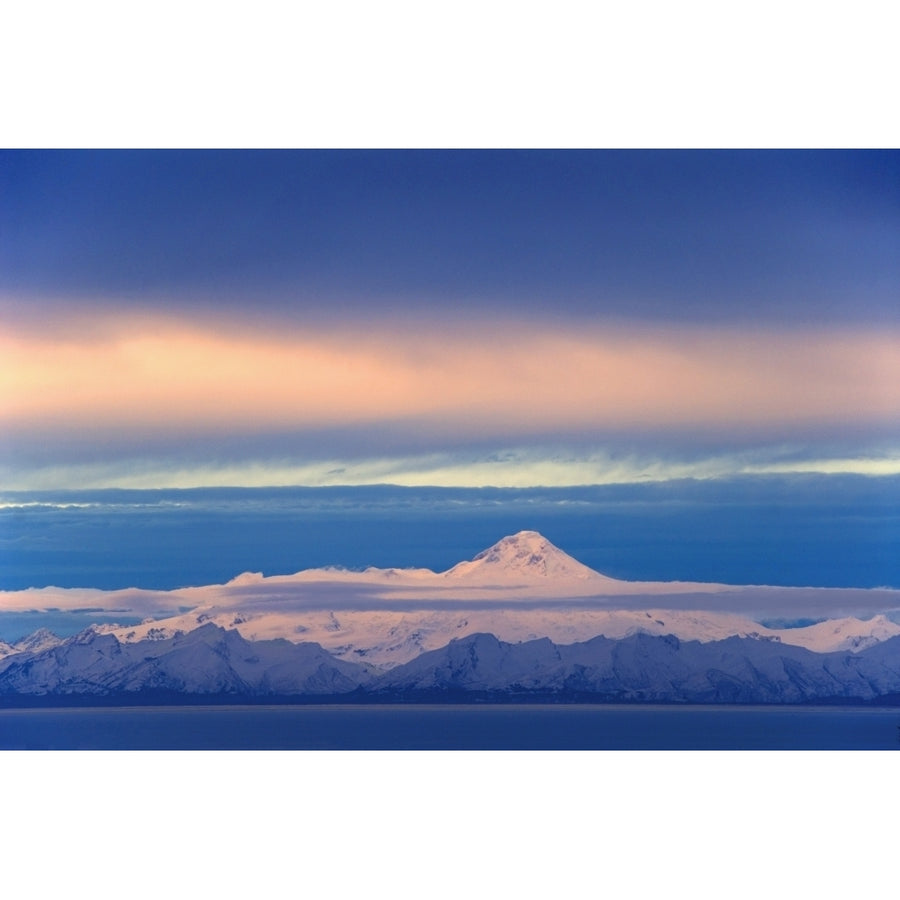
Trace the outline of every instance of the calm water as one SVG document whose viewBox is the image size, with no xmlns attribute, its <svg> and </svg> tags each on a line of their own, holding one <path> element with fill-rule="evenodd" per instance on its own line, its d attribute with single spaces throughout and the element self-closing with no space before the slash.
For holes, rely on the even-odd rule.
<svg viewBox="0 0 900 900">
<path fill-rule="evenodd" d="M 827 749 L 900 750 L 900 709 L 796 707 L 528 706 L 343 706 L 169 707 L 38 710 L 0 710 L 0 749 L 319 749 L 323 750 L 458 749 L 609 749 L 630 750 Z"/>
</svg>

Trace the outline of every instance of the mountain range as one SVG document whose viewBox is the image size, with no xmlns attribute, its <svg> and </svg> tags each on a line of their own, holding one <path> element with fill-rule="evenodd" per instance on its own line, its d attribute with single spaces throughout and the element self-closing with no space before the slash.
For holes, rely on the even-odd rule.
<svg viewBox="0 0 900 900">
<path fill-rule="evenodd" d="M 900 695 L 900 628 L 889 615 L 899 605 L 895 591 L 881 591 L 875 600 L 889 601 L 881 613 L 867 618 L 840 616 L 798 628 L 770 628 L 743 612 L 689 607 L 703 598 L 737 606 L 753 598 L 776 599 L 798 589 L 693 584 L 620 582 L 589 569 L 534 532 L 519 532 L 441 574 L 423 569 L 316 569 L 273 578 L 246 572 L 224 585 L 188 588 L 175 592 L 79 592 L 70 600 L 102 609 L 156 611 L 139 625 L 97 624 L 65 640 L 43 629 L 16 643 L 0 643 L 0 696 L 9 702 L 58 697 L 333 697 L 388 700 L 444 697 L 592 699 L 665 702 L 744 702 L 877 701 Z M 58 589 L 21 591 L 31 602 L 66 595 Z M 634 605 L 650 598 L 652 607 Z"/>
</svg>

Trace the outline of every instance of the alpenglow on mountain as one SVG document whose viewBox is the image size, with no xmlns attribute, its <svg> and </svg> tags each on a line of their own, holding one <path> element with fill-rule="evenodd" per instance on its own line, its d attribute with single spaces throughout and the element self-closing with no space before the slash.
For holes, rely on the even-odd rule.
<svg viewBox="0 0 900 900">
<path fill-rule="evenodd" d="M 478 554 L 470 561 L 461 562 L 444 573 L 444 577 L 450 579 L 463 579 L 485 583 L 513 580 L 526 581 L 537 579 L 611 581 L 569 556 L 536 531 L 521 531 L 514 535 L 505 537 L 494 545 Z"/>
<path fill-rule="evenodd" d="M 0 643 L 0 703 L 22 703 L 67 695 L 111 698 L 355 696 L 361 699 L 552 696 L 564 699 L 694 702 L 799 702 L 840 699 L 880 702 L 900 694 L 900 592 L 736 586 L 695 583 L 638 583 L 611 579 L 576 561 L 536 531 L 521 531 L 441 573 L 425 569 L 313 569 L 278 577 L 246 572 L 223 584 L 164 591 L 101 591 L 48 588 L 0 594 L 1 610 L 97 610 L 103 620 L 65 641 L 43 628 L 29 637 Z M 767 627 L 762 620 L 773 611 L 822 620 L 799 628 Z M 114 615 L 143 616 L 139 625 L 113 625 Z"/>
</svg>

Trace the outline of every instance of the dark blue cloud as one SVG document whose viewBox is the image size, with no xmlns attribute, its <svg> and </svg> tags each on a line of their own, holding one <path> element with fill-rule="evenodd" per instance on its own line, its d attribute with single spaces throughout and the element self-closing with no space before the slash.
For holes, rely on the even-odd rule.
<svg viewBox="0 0 900 900">
<path fill-rule="evenodd" d="M 897 321 L 900 277 L 900 154 L 893 152 L 534 152 L 362 152 L 13 152 L 0 155 L 0 292 L 99 297 L 165 308 L 195 307 L 292 316 L 427 312 L 446 304 L 469 311 L 719 320 L 768 318 L 799 323 L 841 320 Z"/>
<path fill-rule="evenodd" d="M 782 426 L 759 426 L 751 433 L 744 431 L 735 434 L 695 426 L 598 429 L 595 424 L 549 433 L 536 423 L 533 432 L 525 430 L 510 437 L 485 430 L 484 435 L 424 428 L 420 422 L 397 419 L 357 425 L 254 430 L 248 433 L 193 433 L 188 430 L 85 428 L 82 423 L 20 427 L 1 436 L 0 461 L 25 472 L 45 467 L 86 465 L 96 463 L 147 465 L 153 459 L 159 468 L 248 465 L 254 463 L 278 466 L 329 461 L 351 464 L 379 459 L 427 458 L 429 454 L 447 455 L 447 464 L 531 457 L 535 459 L 583 458 L 602 450 L 612 461 L 633 458 L 689 464 L 721 456 L 752 463 L 801 463 L 810 459 L 893 458 L 900 443 L 900 423 L 797 425 L 787 430 Z"/>
</svg>

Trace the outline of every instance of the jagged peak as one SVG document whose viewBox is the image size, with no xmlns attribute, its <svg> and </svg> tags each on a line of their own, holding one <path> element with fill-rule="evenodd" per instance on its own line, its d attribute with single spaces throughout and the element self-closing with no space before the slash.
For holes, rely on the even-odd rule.
<svg viewBox="0 0 900 900">
<path fill-rule="evenodd" d="M 12 647 L 18 651 L 34 651 L 57 645 L 64 640 L 45 627 L 41 627 L 31 634 L 15 643 Z"/>
</svg>

